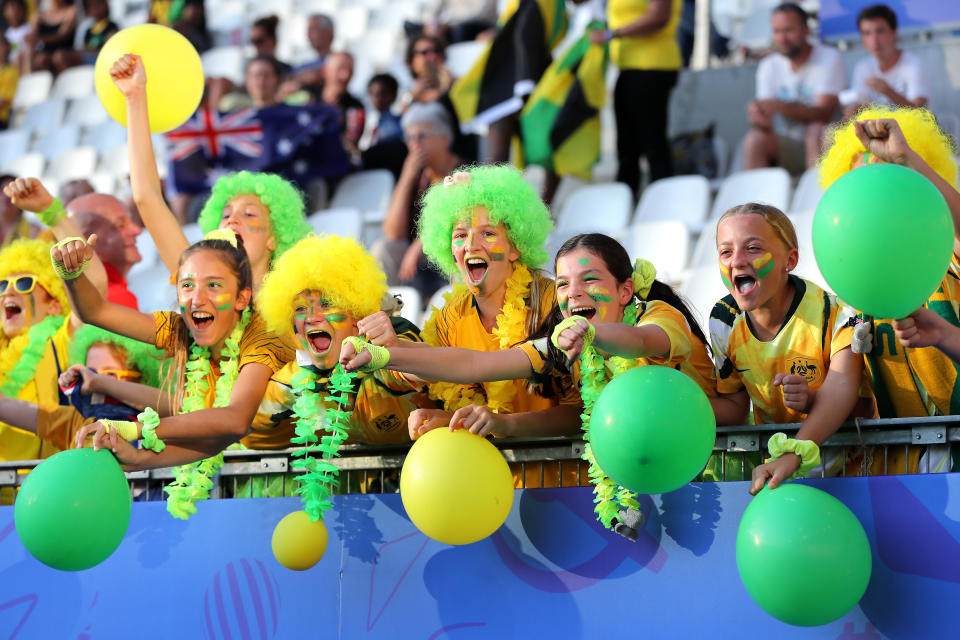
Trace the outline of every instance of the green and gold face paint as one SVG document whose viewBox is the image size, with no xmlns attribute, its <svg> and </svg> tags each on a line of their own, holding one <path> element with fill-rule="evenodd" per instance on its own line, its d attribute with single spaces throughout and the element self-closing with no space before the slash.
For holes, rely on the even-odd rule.
<svg viewBox="0 0 960 640">
<path fill-rule="evenodd" d="M 495 239 L 491 238 L 486 241 L 490 244 L 488 251 L 491 261 L 495 261 L 499 262 L 504 260 L 506 255 L 506 249 L 504 245 Z M 497 245 L 492 243 L 497 242 Z"/>
<path fill-rule="evenodd" d="M 756 271 L 758 279 L 764 278 L 771 273 L 775 265 L 772 254 L 768 252 L 763 255 L 751 261 L 752 266 Z"/>
<path fill-rule="evenodd" d="M 721 274 L 721 278 L 724 285 L 729 289 L 734 289 L 730 279 L 730 270 L 721 262 L 719 265 Z"/>
<path fill-rule="evenodd" d="M 219 311 L 226 311 L 230 309 L 232 305 L 232 295 L 229 293 L 224 293 L 216 296 L 215 301 L 216 309 Z"/>
</svg>

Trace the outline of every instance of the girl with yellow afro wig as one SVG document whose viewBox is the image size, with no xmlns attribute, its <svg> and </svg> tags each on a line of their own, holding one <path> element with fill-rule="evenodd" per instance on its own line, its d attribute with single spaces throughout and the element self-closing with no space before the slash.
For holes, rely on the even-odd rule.
<svg viewBox="0 0 960 640">
<path fill-rule="evenodd" d="M 949 136 L 940 129 L 933 114 L 925 108 L 891 107 L 872 104 L 862 109 L 851 119 L 834 126 L 827 133 L 827 151 L 819 158 L 820 184 L 825 189 L 851 170 L 858 157 L 866 151 L 856 132 L 854 122 L 889 118 L 896 120 L 910 148 L 914 151 L 940 176 L 950 185 L 955 185 L 957 169 L 954 159 L 954 146 Z"/>
<path fill-rule="evenodd" d="M 0 251 L 0 279 L 7 278 L 12 275 L 21 274 L 31 274 L 37 276 L 37 282 L 46 291 L 48 295 L 59 303 L 62 315 L 65 317 L 69 315 L 71 307 L 62 282 L 52 267 L 50 259 L 50 244 L 41 240 L 24 239 L 15 241 L 4 250 Z"/>
<path fill-rule="evenodd" d="M 302 291 L 320 291 L 330 307 L 334 307 L 347 311 L 357 320 L 377 312 L 382 298 L 387 291 L 386 277 L 371 255 L 352 239 L 327 234 L 311 235 L 300 241 L 276 260 L 274 267 L 267 275 L 257 300 L 258 308 L 269 329 L 280 336 L 293 332 L 294 298 Z"/>
</svg>

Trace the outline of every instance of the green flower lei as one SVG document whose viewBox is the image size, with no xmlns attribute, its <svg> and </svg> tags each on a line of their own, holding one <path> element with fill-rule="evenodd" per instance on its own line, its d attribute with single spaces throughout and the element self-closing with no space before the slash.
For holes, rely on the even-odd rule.
<svg viewBox="0 0 960 640">
<path fill-rule="evenodd" d="M 295 436 L 290 440 L 293 445 L 304 445 L 292 455 L 298 458 L 292 462 L 292 468 L 306 471 L 296 479 L 300 486 L 294 492 L 303 499 L 304 509 L 312 522 L 321 519 L 326 511 L 331 508 L 330 495 L 340 484 L 339 469 L 329 461 L 338 455 L 340 445 L 348 438 L 353 408 L 349 395 L 354 392 L 354 380 L 359 374 L 345 371 L 339 363 L 328 380 L 323 400 L 333 404 L 324 411 L 316 387 L 322 380 L 314 372 L 302 367 L 292 380 L 296 400 L 292 409 L 296 417 Z M 318 453 L 320 457 L 311 457 L 311 453 Z M 319 438 L 316 433 L 327 432 Z"/>
<path fill-rule="evenodd" d="M 584 406 L 584 410 L 581 416 L 585 445 L 582 459 L 589 463 L 588 474 L 594 486 L 595 511 L 602 524 L 609 529 L 613 528 L 612 522 L 622 508 L 630 508 L 639 511 L 640 507 L 635 493 L 613 482 L 600 468 L 595 459 L 589 443 L 589 423 L 593 408 L 597 398 L 607 383 L 607 369 L 604 359 L 593 345 L 588 345 L 581 351 L 580 360 L 582 385 L 581 394 Z M 636 360 L 613 356 L 609 358 L 612 377 L 635 366 Z M 623 324 L 635 325 L 639 313 L 637 305 L 629 304 L 624 310 Z"/>
<path fill-rule="evenodd" d="M 207 499 L 213 484 L 211 479 L 225 462 L 222 452 L 212 457 L 175 468 L 175 481 L 163 489 L 168 494 L 167 511 L 176 518 L 187 519 L 197 510 L 196 502 Z M 239 371 L 238 358 L 240 340 L 251 319 L 251 311 L 247 308 L 227 339 L 221 352 L 220 375 L 215 384 L 214 409 L 229 405 L 230 396 Z M 206 409 L 205 400 L 209 387 L 208 377 L 211 369 L 209 348 L 192 344 L 189 360 L 186 365 L 186 375 L 185 394 L 181 414 Z"/>
<path fill-rule="evenodd" d="M 36 369 L 46 352 L 46 346 L 49 341 L 63 325 L 64 321 L 63 316 L 55 315 L 46 318 L 30 328 L 27 334 L 27 344 L 23 349 L 17 362 L 8 372 L 0 387 L 0 393 L 12 398 L 16 398 L 20 391 L 36 374 Z"/>
</svg>

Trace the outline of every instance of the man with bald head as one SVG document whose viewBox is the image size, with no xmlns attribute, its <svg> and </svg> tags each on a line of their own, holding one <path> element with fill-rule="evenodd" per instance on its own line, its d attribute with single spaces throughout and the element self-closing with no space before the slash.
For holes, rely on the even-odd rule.
<svg viewBox="0 0 960 640">
<path fill-rule="evenodd" d="M 137 299 L 127 286 L 126 275 L 132 266 L 142 259 L 136 244 L 137 237 L 142 232 L 142 228 L 134 223 L 125 204 L 113 196 L 105 194 L 91 193 L 75 198 L 66 205 L 67 212 L 86 238 L 92 233 L 98 234 L 98 241 L 94 248 L 103 265 L 107 275 L 107 300 L 134 308 L 138 308 Z"/>
</svg>

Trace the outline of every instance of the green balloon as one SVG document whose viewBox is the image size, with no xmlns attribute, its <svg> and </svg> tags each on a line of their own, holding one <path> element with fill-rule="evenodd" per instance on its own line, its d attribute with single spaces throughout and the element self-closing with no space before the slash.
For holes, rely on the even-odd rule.
<svg viewBox="0 0 960 640">
<path fill-rule="evenodd" d="M 744 513 L 737 533 L 736 558 L 741 579 L 749 594 L 761 608 L 776 619 L 796 626 L 818 626 L 834 621 L 849 612 L 861 599 L 869 582 L 872 566 L 870 545 L 861 523 L 845 505 L 831 495 L 809 486 L 789 483 L 772 490 L 765 488 L 751 501 Z"/>
<path fill-rule="evenodd" d="M 818 205 L 813 222 L 812 235 L 814 253 L 821 272 L 833 291 L 848 304 L 865 313 L 880 318 L 903 318 L 922 306 L 937 288 L 947 272 L 953 249 L 954 227 L 949 208 L 937 188 L 921 174 L 902 166 L 890 164 L 872 164 L 851 171 L 840 178 L 825 192 Z"/>
<path fill-rule="evenodd" d="M 654 494 L 672 491 L 691 481 L 704 467 L 713 449 L 716 437 L 716 420 L 707 396 L 690 377 L 672 368 L 647 364 L 616 375 L 601 392 L 594 406 L 589 428 L 590 444 L 598 465 L 613 481 L 641 494 Z"/>
<path fill-rule="evenodd" d="M 105 448 L 95 452 L 90 447 L 60 452 L 39 464 L 26 478 L 16 498 L 14 515 L 17 533 L 25 548 L 39 561 L 53 568 L 68 571 L 82 570 L 95 566 L 110 556 L 119 545 L 127 531 L 131 514 L 131 497 L 125 476 L 114 456 Z"/>
</svg>

